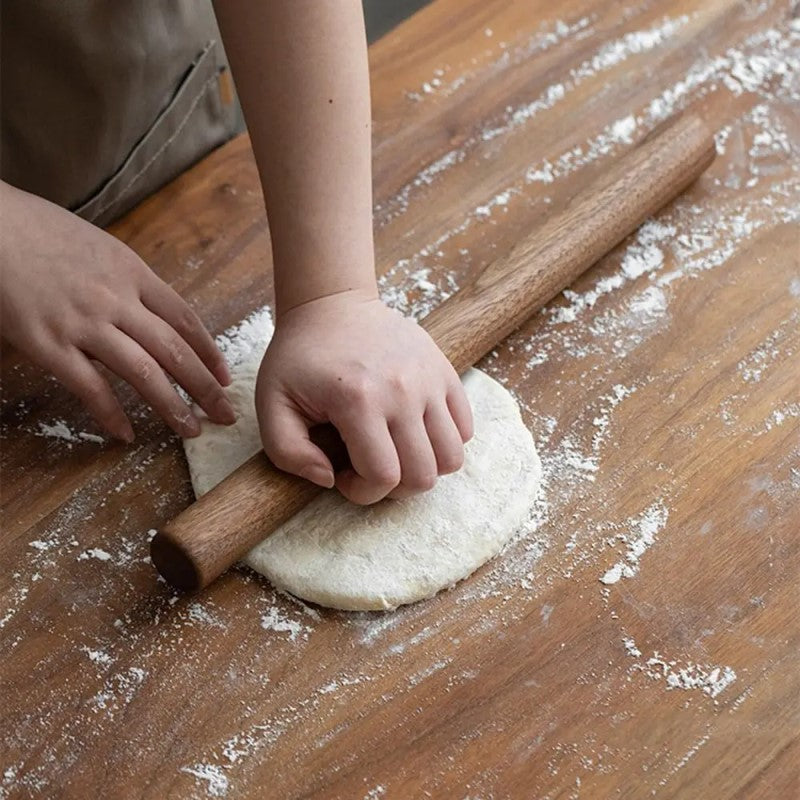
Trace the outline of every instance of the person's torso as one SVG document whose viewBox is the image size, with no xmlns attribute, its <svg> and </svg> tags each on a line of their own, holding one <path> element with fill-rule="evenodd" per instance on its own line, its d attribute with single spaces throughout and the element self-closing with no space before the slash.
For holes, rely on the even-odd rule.
<svg viewBox="0 0 800 800">
<path fill-rule="evenodd" d="M 207 0 L 19 0 L 3 0 L 0 21 L 0 177 L 18 187 L 47 198 L 101 224 L 113 219 L 240 129 L 241 121 L 211 5 Z"/>
</svg>

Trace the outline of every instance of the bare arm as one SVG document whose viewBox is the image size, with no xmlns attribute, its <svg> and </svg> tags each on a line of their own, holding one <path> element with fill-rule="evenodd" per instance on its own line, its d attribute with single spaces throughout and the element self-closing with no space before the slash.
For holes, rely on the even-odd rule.
<svg viewBox="0 0 800 800">
<path fill-rule="evenodd" d="M 272 0 L 254 3 L 250 0 L 223 0 L 216 2 L 216 11 L 242 102 L 262 182 L 272 237 L 278 315 L 306 301 L 356 288 L 376 294 L 372 226 L 370 98 L 366 40 L 360 0 Z"/>
<path fill-rule="evenodd" d="M 388 495 L 398 498 L 431 488 L 438 475 L 457 470 L 463 461 L 463 444 L 473 433 L 468 399 L 452 367 L 424 330 L 382 304 L 378 297 L 374 265 L 372 226 L 370 100 L 366 40 L 360 0 L 217 0 L 216 9 L 244 109 L 263 186 L 272 237 L 277 307 L 275 333 L 262 363 L 257 382 L 256 404 L 264 449 L 277 466 L 327 487 L 335 484 L 346 497 L 358 503 L 372 503 Z M 335 475 L 327 456 L 309 440 L 308 428 L 319 422 L 333 422 L 346 442 L 353 468 Z"/>
</svg>

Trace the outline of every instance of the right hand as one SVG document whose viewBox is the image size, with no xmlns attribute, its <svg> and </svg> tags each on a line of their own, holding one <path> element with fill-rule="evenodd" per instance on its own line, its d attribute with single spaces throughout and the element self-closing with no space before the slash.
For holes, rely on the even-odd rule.
<svg viewBox="0 0 800 800">
<path fill-rule="evenodd" d="M 46 200 L 0 183 L 0 311 L 3 337 L 54 376 L 83 402 L 90 414 L 110 434 L 131 443 L 134 437 L 132 426 L 110 386 L 92 361 L 97 361 L 131 384 L 177 434 L 185 438 L 199 435 L 199 420 L 166 378 L 165 370 L 191 395 L 214 423 L 232 424 L 236 416 L 221 387 L 230 383 L 230 376 L 223 357 L 198 317 L 173 289 L 157 277 L 133 251 L 111 235 Z"/>
<path fill-rule="evenodd" d="M 467 396 L 455 370 L 424 329 L 379 301 L 376 286 L 369 290 L 351 290 L 312 300 L 280 313 L 257 378 L 256 405 L 264 450 L 276 466 L 328 488 L 334 484 L 347 499 L 358 504 L 372 504 L 387 496 L 398 500 L 431 489 L 439 476 L 457 471 L 463 464 L 464 445 L 473 435 L 472 414 Z M 351 466 L 335 474 L 327 455 L 310 440 L 309 427 L 326 422 L 333 423 L 347 447 Z"/>
</svg>

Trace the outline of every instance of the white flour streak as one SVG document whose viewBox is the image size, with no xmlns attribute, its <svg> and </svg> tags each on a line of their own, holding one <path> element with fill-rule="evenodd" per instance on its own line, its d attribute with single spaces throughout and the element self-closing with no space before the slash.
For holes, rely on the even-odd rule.
<svg viewBox="0 0 800 800">
<path fill-rule="evenodd" d="M 715 698 L 736 680 L 736 672 L 730 666 L 711 666 L 694 664 L 690 662 L 683 666 L 675 661 L 665 661 L 656 651 L 653 656 L 647 660 L 642 668 L 645 674 L 654 679 L 664 680 L 668 690 L 676 689 L 685 690 L 699 690 L 710 697 Z"/>
<path fill-rule="evenodd" d="M 675 226 L 650 219 L 642 225 L 634 235 L 635 239 L 625 251 L 620 266 L 620 272 L 598 281 L 594 288 L 583 293 L 578 293 L 568 289 L 563 292 L 563 296 L 570 302 L 568 306 L 547 307 L 545 313 L 549 314 L 553 323 L 572 322 L 584 311 L 593 307 L 600 297 L 615 291 L 630 281 L 634 280 L 644 274 L 656 271 L 664 264 L 664 253 L 661 247 L 673 238 L 676 232 Z"/>
<path fill-rule="evenodd" d="M 273 328 L 271 310 L 265 306 L 256 310 L 243 320 L 216 337 L 216 342 L 229 366 L 234 366 L 246 360 L 252 352 L 266 349 L 269 337 L 265 338 L 264 331 L 270 334 Z"/>
<path fill-rule="evenodd" d="M 215 797 L 222 797 L 226 796 L 229 788 L 229 781 L 222 771 L 218 766 L 210 764 L 196 764 L 190 767 L 184 767 L 180 768 L 181 772 L 191 775 L 197 779 L 206 783 L 206 788 L 208 796 Z"/>
<path fill-rule="evenodd" d="M 103 444 L 105 440 L 102 436 L 81 431 L 73 431 L 62 418 L 49 423 L 40 422 L 35 435 L 48 438 L 58 439 L 70 443 L 88 442 L 98 444 Z"/>
<path fill-rule="evenodd" d="M 409 686 L 416 686 L 423 681 L 432 675 L 448 666 L 453 661 L 453 657 L 447 657 L 447 658 L 437 661 L 413 675 L 409 676 L 407 679 Z"/>
<path fill-rule="evenodd" d="M 147 670 L 137 667 L 129 667 L 126 671 L 112 675 L 105 683 L 103 689 L 88 701 L 88 705 L 93 713 L 104 712 L 110 718 L 114 718 L 114 712 L 120 707 L 125 707 L 132 701 L 148 674 Z"/>
<path fill-rule="evenodd" d="M 623 643 L 627 653 L 629 656 L 637 658 L 643 655 L 636 645 L 635 641 L 630 637 L 623 638 Z"/>
<path fill-rule="evenodd" d="M 80 561 L 90 559 L 94 559 L 105 562 L 112 560 L 112 555 L 103 549 L 98 547 L 89 549 L 81 553 L 76 559 Z"/>
<path fill-rule="evenodd" d="M 507 206 L 512 195 L 519 192 L 510 189 L 499 193 L 492 198 L 484 205 L 476 207 L 472 213 L 479 219 L 485 219 L 491 216 L 494 208 Z"/>
<path fill-rule="evenodd" d="M 622 63 L 632 56 L 650 51 L 662 44 L 688 21 L 689 17 L 685 15 L 674 20 L 667 19 L 650 29 L 631 32 L 619 39 L 608 43 L 599 49 L 593 57 L 569 73 L 569 79 L 549 86 L 536 100 L 507 112 L 503 122 L 482 132 L 481 137 L 482 141 L 490 141 L 524 125 L 539 113 L 552 108 L 570 92 L 587 80 Z M 634 118 L 628 117 L 616 122 L 612 133 L 618 141 L 628 142 L 636 126 Z"/>
<path fill-rule="evenodd" d="M 412 272 L 406 270 L 413 260 L 403 259 L 390 270 L 379 278 L 378 282 L 381 299 L 388 305 L 406 315 L 419 320 L 459 289 L 453 271 L 439 271 L 435 273 L 431 267 L 419 268 Z M 398 284 L 392 283 L 399 275 L 402 281 Z M 414 256 L 413 261 L 418 262 L 420 257 Z"/>
<path fill-rule="evenodd" d="M 656 534 L 662 531 L 666 525 L 669 514 L 668 510 L 661 501 L 657 501 L 645 510 L 641 515 L 631 518 L 628 522 L 629 533 L 618 534 L 617 538 L 627 544 L 627 549 L 624 560 L 619 561 L 607 570 L 600 579 L 603 584 L 612 585 L 618 582 L 622 578 L 629 578 L 635 576 L 639 570 L 639 562 L 641 557 L 655 542 Z"/>
<path fill-rule="evenodd" d="M 622 63 L 632 56 L 648 52 L 665 43 L 673 35 L 689 22 L 689 16 L 683 15 L 675 19 L 666 18 L 660 23 L 648 29 L 639 31 L 633 31 L 616 40 L 612 41 L 605 45 L 588 61 L 583 63 L 571 73 L 576 83 L 585 78 L 592 77 L 599 72 L 605 71 Z"/>
<path fill-rule="evenodd" d="M 198 624 L 225 629 L 226 625 L 204 606 L 198 602 L 193 602 L 188 605 L 186 610 L 188 619 L 191 623 Z"/>
<path fill-rule="evenodd" d="M 676 233 L 675 225 L 666 224 L 651 220 L 642 225 L 636 235 L 636 242 L 629 247 L 624 256 L 621 263 L 621 270 L 625 278 L 629 280 L 634 280 L 642 275 L 659 269 L 664 264 L 664 254 L 661 248 L 664 244 L 672 240 Z"/>
<path fill-rule="evenodd" d="M 521 128 L 541 112 L 551 109 L 584 81 L 621 64 L 630 57 L 647 52 L 661 45 L 674 33 L 688 21 L 689 17 L 685 15 L 674 20 L 666 19 L 652 28 L 628 33 L 620 39 L 603 45 L 592 58 L 571 71 L 567 80 L 550 85 L 536 99 L 515 108 L 508 108 L 499 122 L 484 128 L 477 134 L 468 137 L 460 147 L 449 151 L 425 167 L 392 198 L 383 205 L 376 206 L 375 211 L 381 214 L 377 225 L 382 226 L 406 211 L 411 194 L 419 188 L 430 185 L 434 179 L 451 167 L 464 161 L 469 151 L 482 143 L 490 142 L 499 137 Z M 635 129 L 635 120 L 626 118 L 616 122 L 608 134 L 609 140 L 618 143 L 628 142 Z M 546 174 L 542 169 L 528 173 L 534 177 L 539 172 Z M 588 26 L 588 20 L 580 23 L 581 27 Z M 569 35 L 569 28 L 565 28 L 565 35 Z"/>
<path fill-rule="evenodd" d="M 261 627 L 266 630 L 271 630 L 280 633 L 288 633 L 288 637 L 289 641 L 294 642 L 300 637 L 307 638 L 311 628 L 282 614 L 280 610 L 277 606 L 273 606 L 264 613 L 261 618 Z"/>
<path fill-rule="evenodd" d="M 92 649 L 86 646 L 80 648 L 82 652 L 84 652 L 93 663 L 101 665 L 110 665 L 115 660 L 105 651 Z"/>
<path fill-rule="evenodd" d="M 749 383 L 756 383 L 760 382 L 764 373 L 780 358 L 793 354 L 793 349 L 789 348 L 782 350 L 780 345 L 787 336 L 787 328 L 793 331 L 800 325 L 800 314 L 794 313 L 775 330 L 768 335 L 763 341 L 744 358 L 738 362 L 737 368 L 744 382 Z"/>
<path fill-rule="evenodd" d="M 737 679 L 736 672 L 729 666 L 717 666 L 698 664 L 690 661 L 683 663 L 675 659 L 667 660 L 656 651 L 648 659 L 633 666 L 632 670 L 642 672 L 653 680 L 664 681 L 668 690 L 698 690 L 714 699 Z M 627 654 L 633 658 L 640 658 L 642 654 L 632 637 L 625 637 L 623 641 Z"/>
<path fill-rule="evenodd" d="M 770 414 L 763 424 L 763 428 L 758 433 L 768 432 L 774 428 L 782 425 L 789 420 L 800 418 L 800 403 L 791 403 L 774 410 Z"/>
<path fill-rule="evenodd" d="M 632 395 L 637 390 L 636 386 L 627 387 L 620 384 L 615 384 L 612 388 L 611 393 L 600 397 L 598 401 L 602 404 L 599 413 L 593 418 L 592 423 L 596 430 L 592 439 L 592 449 L 593 453 L 597 454 L 607 433 L 613 411 L 624 399 Z"/>
<path fill-rule="evenodd" d="M 28 586 L 18 586 L 10 591 L 11 597 L 6 603 L 5 613 L 0 618 L 0 629 L 4 628 L 6 624 L 10 621 L 24 603 L 28 596 L 30 590 Z"/>
</svg>

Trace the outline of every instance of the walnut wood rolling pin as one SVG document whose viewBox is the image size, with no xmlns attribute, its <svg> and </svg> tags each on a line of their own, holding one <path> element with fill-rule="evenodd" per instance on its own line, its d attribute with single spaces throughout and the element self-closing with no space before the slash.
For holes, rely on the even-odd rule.
<svg viewBox="0 0 800 800">
<path fill-rule="evenodd" d="M 688 114 L 645 140 L 642 144 L 624 156 L 557 215 L 549 219 L 504 256 L 493 262 L 471 283 L 432 311 L 422 323 L 459 373 L 471 366 L 669 201 L 677 196 L 704 171 L 716 155 L 713 137 L 701 118 Z M 268 534 L 310 502 L 322 489 L 304 480 L 279 471 L 260 452 L 161 529 L 150 543 L 153 563 L 168 582 L 182 589 L 197 589 L 208 585 Z"/>
</svg>

